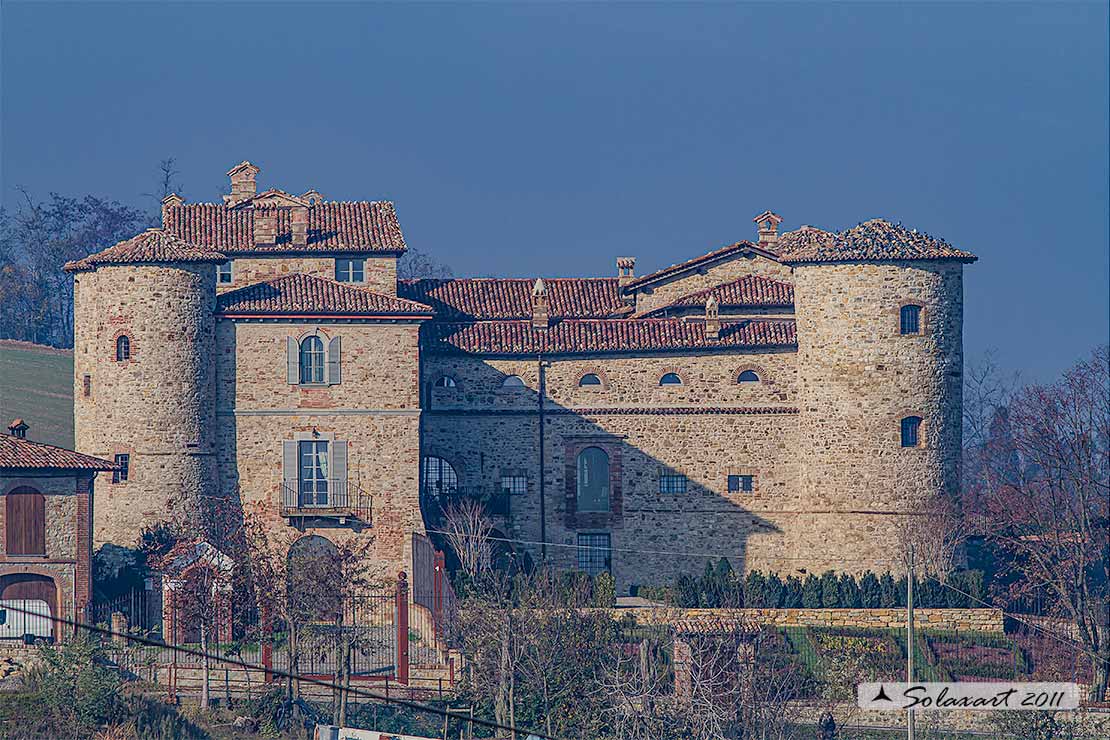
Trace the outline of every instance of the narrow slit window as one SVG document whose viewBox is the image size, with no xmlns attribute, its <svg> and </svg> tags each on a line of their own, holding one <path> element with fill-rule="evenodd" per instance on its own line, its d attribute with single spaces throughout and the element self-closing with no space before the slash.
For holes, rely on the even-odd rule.
<svg viewBox="0 0 1110 740">
<path fill-rule="evenodd" d="M 112 483 L 118 483 L 127 481 L 129 477 L 129 454 L 117 454 L 113 457 L 116 468 L 113 472 Z"/>
<path fill-rule="evenodd" d="M 921 417 L 912 416 L 901 419 L 901 447 L 906 448 L 915 447 L 919 446 L 920 440 L 920 428 L 922 420 Z"/>
<path fill-rule="evenodd" d="M 130 360 L 131 356 L 131 345 L 129 337 L 126 335 L 120 335 L 116 340 L 116 361 L 121 362 Z"/>
<path fill-rule="evenodd" d="M 903 335 L 916 335 L 921 333 L 920 328 L 920 319 L 921 307 L 916 305 L 904 305 L 900 311 L 900 333 Z"/>
</svg>

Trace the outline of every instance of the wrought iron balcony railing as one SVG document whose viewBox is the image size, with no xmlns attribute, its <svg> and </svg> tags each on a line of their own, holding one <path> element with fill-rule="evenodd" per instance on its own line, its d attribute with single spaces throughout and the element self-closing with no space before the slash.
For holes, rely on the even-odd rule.
<svg viewBox="0 0 1110 740">
<path fill-rule="evenodd" d="M 487 515 L 509 518 L 511 514 L 511 496 L 505 489 L 496 487 L 468 486 L 454 486 L 435 483 L 426 483 L 421 490 L 421 497 L 426 504 L 430 504 L 443 511 L 450 503 L 470 499 L 475 500 L 483 504 Z"/>
<path fill-rule="evenodd" d="M 290 517 L 345 518 L 355 519 L 367 524 L 372 523 L 372 503 L 371 496 L 357 485 L 346 480 L 335 479 L 309 481 L 293 480 L 285 480 L 282 485 L 282 516 Z"/>
</svg>

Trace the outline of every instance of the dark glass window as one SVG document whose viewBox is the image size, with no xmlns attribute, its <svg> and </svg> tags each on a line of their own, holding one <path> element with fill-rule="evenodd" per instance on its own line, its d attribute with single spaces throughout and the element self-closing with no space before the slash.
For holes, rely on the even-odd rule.
<svg viewBox="0 0 1110 740">
<path fill-rule="evenodd" d="M 920 333 L 920 317 L 921 307 L 916 305 L 904 305 L 900 311 L 900 333 L 903 335 L 915 335 Z"/>
<path fill-rule="evenodd" d="M 756 372 L 749 370 L 745 370 L 738 375 L 737 382 L 740 383 L 755 383 L 760 381 L 759 377 Z"/>
<path fill-rule="evenodd" d="M 233 282 L 232 261 L 226 261 L 217 265 L 217 283 L 222 284 L 229 284 Z"/>
<path fill-rule="evenodd" d="M 577 458 L 577 511 L 608 512 L 610 504 L 609 499 L 610 476 L 609 455 L 599 447 L 588 447 L 580 452 Z"/>
<path fill-rule="evenodd" d="M 308 336 L 300 344 L 299 362 L 300 372 L 300 383 L 324 383 L 325 352 L 323 341 L 319 336 Z"/>
<path fill-rule="evenodd" d="M 117 468 L 113 473 L 112 483 L 117 483 L 128 480 L 129 474 L 129 454 L 115 454 L 114 461 Z"/>
<path fill-rule="evenodd" d="M 459 485 L 459 479 L 457 473 L 448 461 L 438 457 L 427 456 L 423 458 L 422 485 L 422 490 L 425 495 L 439 496 L 456 492 Z"/>
<path fill-rule="evenodd" d="M 501 489 L 510 495 L 525 495 L 528 491 L 528 481 L 526 476 L 522 475 L 501 475 Z"/>
<path fill-rule="evenodd" d="M 116 339 L 116 361 L 126 361 L 130 359 L 131 355 L 130 341 L 128 336 L 122 335 Z"/>
<path fill-rule="evenodd" d="M 365 259 L 345 258 L 337 258 L 335 264 L 336 280 L 342 282 L 349 282 L 360 283 L 365 282 Z"/>
<path fill-rule="evenodd" d="M 578 568 L 591 576 L 595 576 L 603 572 L 609 572 L 611 568 L 611 542 L 609 533 L 583 533 L 577 535 L 577 549 Z"/>
<path fill-rule="evenodd" d="M 523 379 L 516 375 L 510 375 L 505 378 L 502 383 L 502 387 L 509 388 L 523 388 L 525 385 Z"/>
<path fill-rule="evenodd" d="M 456 381 L 452 377 L 448 376 L 442 376 L 436 380 L 433 387 L 452 388 L 456 387 Z"/>
<path fill-rule="evenodd" d="M 308 440 L 298 442 L 298 462 L 299 502 L 301 506 L 326 506 L 328 502 L 329 464 L 327 440 Z"/>
<path fill-rule="evenodd" d="M 919 444 L 920 426 L 922 421 L 921 417 L 912 416 L 901 419 L 901 447 L 917 447 Z"/>
<path fill-rule="evenodd" d="M 666 373 L 660 378 L 659 385 L 682 385 L 682 379 L 675 373 Z"/>
<path fill-rule="evenodd" d="M 728 475 L 728 492 L 750 492 L 754 490 L 754 476 L 750 475 Z"/>
<path fill-rule="evenodd" d="M 593 373 L 589 373 L 582 376 L 579 382 L 579 387 L 594 386 L 601 386 L 602 382 L 599 376 Z"/>
<path fill-rule="evenodd" d="M 661 493 L 685 493 L 687 489 L 687 479 L 685 475 L 674 473 L 663 472 L 660 476 L 659 485 L 659 489 Z"/>
<path fill-rule="evenodd" d="M 91 397 L 91 375 L 87 374 L 83 376 L 83 397 Z"/>
</svg>

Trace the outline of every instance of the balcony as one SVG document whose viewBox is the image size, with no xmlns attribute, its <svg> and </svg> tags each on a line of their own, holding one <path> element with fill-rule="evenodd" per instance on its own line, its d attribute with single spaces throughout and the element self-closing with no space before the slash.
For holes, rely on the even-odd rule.
<svg viewBox="0 0 1110 740">
<path fill-rule="evenodd" d="M 372 524 L 372 503 L 370 494 L 348 480 L 328 479 L 325 486 L 323 481 L 308 482 L 310 481 L 287 480 L 282 483 L 281 515 L 286 518 L 323 518 L 336 519 L 345 524 L 348 519 L 367 525 Z"/>
<path fill-rule="evenodd" d="M 486 515 L 490 517 L 501 517 L 507 519 L 511 516 L 511 496 L 503 489 L 499 487 L 465 486 L 445 486 L 438 484 L 427 484 L 421 488 L 421 499 L 425 508 L 425 514 L 439 518 L 450 503 L 469 499 L 476 500 L 483 505 Z"/>
</svg>

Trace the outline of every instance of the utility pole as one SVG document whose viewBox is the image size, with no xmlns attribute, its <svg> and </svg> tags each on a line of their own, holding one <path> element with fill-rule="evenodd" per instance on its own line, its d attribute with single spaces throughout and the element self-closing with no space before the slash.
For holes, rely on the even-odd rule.
<svg viewBox="0 0 1110 740">
<path fill-rule="evenodd" d="M 913 684 L 914 654 L 914 603 L 913 599 L 915 578 L 914 563 L 914 549 L 912 541 L 908 549 L 907 588 L 907 675 L 906 679 L 907 683 Z M 907 734 L 908 740 L 915 740 L 915 713 L 913 709 L 907 709 Z"/>
</svg>

